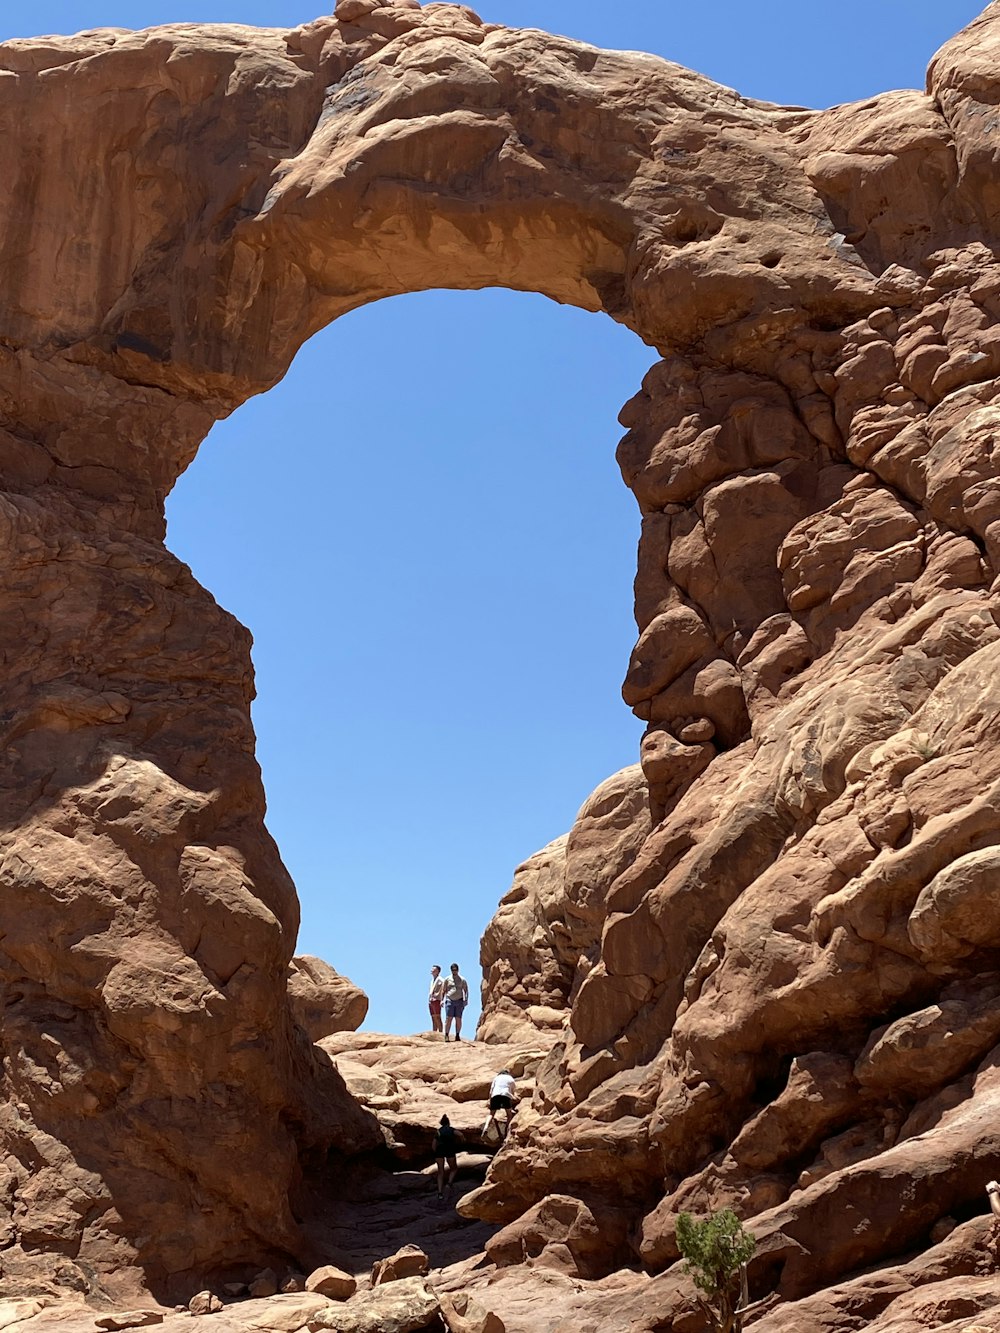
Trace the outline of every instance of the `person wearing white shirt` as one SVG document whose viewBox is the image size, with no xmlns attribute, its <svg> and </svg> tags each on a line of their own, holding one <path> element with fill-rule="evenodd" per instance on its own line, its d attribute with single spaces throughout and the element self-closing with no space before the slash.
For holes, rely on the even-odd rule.
<svg viewBox="0 0 1000 1333">
<path fill-rule="evenodd" d="M 461 1041 L 462 1015 L 468 1000 L 469 991 L 467 981 L 460 975 L 458 963 L 452 963 L 450 967 L 450 975 L 444 983 L 445 1023 L 445 1040 L 448 1042 L 452 1023 L 455 1022 L 455 1041 Z"/>
<path fill-rule="evenodd" d="M 431 981 L 428 1000 L 429 1011 L 431 1020 L 431 1030 L 436 1033 L 443 1032 L 441 1012 L 445 986 L 445 982 L 441 975 L 440 965 L 434 964 L 431 970 Z"/>
<path fill-rule="evenodd" d="M 505 1139 L 516 1107 L 516 1087 L 515 1080 L 507 1069 L 503 1069 L 496 1075 L 491 1084 L 489 1101 L 490 1119 L 500 1132 L 501 1140 Z M 496 1119 L 496 1113 L 500 1110 L 505 1110 L 505 1115 L 502 1127 Z"/>
</svg>

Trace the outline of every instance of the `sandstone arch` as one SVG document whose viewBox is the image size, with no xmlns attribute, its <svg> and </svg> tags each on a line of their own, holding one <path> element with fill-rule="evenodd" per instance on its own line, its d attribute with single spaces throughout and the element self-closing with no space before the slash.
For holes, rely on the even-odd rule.
<svg viewBox="0 0 1000 1333">
<path fill-rule="evenodd" d="M 956 968 L 921 956 L 946 898 L 921 899 L 919 930 L 907 922 L 919 892 L 957 858 L 997 841 L 993 806 L 979 797 L 996 779 L 993 581 L 997 537 L 992 396 L 999 371 L 994 161 L 982 111 L 994 98 L 997 6 L 935 58 L 928 94 L 890 93 L 870 107 L 813 114 L 756 104 L 668 63 L 485 26 L 463 7 L 344 0 L 335 15 L 292 33 L 186 27 L 9 44 L 0 51 L 4 306 L 0 366 L 3 537 L 9 570 L 0 631 L 8 682 L 0 788 L 6 1165 L 10 1241 L 109 1265 L 136 1257 L 154 1280 L 300 1244 L 286 1201 L 297 1153 L 331 1137 L 316 1100 L 338 1105 L 337 1146 L 348 1152 L 374 1143 L 374 1129 L 293 1031 L 283 990 L 296 924 L 294 893 L 266 831 L 248 716 L 251 683 L 246 637 L 161 547 L 163 498 L 213 420 L 278 379 L 304 338 L 341 312 L 385 294 L 432 285 L 524 287 L 615 316 L 665 354 L 627 410 L 621 465 L 646 517 L 636 592 L 640 638 L 625 690 L 650 727 L 643 755 L 657 826 L 601 902 L 572 1013 L 572 1038 L 548 1071 L 544 1120 L 527 1122 L 474 1206 L 505 1221 L 546 1192 L 605 1189 L 643 1218 L 640 1256 L 653 1267 L 673 1258 L 670 1209 L 686 1196 L 729 1198 L 806 1245 L 826 1225 L 829 1194 L 880 1191 L 899 1215 L 885 1244 L 901 1249 L 963 1193 L 908 1196 L 906 1158 L 803 1186 L 772 1144 L 747 1155 L 741 1132 L 767 1139 L 763 1089 L 798 1077 L 800 1056 L 858 1057 L 872 1028 L 986 968 L 979 935 Z M 820 1269 L 788 1260 L 785 1293 L 793 1296 L 885 1253 L 876 1234 L 831 1245 Z M 985 1159 L 998 1148 L 943 1112 L 943 1151 Z M 219 1144 L 274 1164 L 234 1190 Z M 605 1128 L 616 1105 L 630 1121 L 626 1140 Z M 805 1134 L 806 1153 L 833 1127 L 821 1117 Z M 988 1070 L 969 1095 L 993 1096 Z"/>
</svg>

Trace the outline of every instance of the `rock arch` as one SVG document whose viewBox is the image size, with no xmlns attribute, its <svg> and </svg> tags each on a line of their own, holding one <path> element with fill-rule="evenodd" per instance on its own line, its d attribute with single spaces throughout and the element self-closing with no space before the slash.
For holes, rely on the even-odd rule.
<svg viewBox="0 0 1000 1333">
<path fill-rule="evenodd" d="M 162 547 L 162 500 L 213 421 L 277 380 L 305 337 L 354 305 L 418 287 L 509 285 L 612 314 L 664 354 L 627 410 L 621 465 L 645 515 L 636 591 L 640 636 L 625 690 L 650 727 L 642 752 L 657 826 L 601 904 L 595 962 L 574 998 L 570 1038 L 545 1087 L 555 1127 L 509 1151 L 475 1206 L 498 1220 L 535 1201 L 518 1182 L 532 1153 L 531 1193 L 575 1187 L 579 1158 L 559 1152 L 559 1116 L 568 1116 L 595 1185 L 643 1213 L 641 1256 L 653 1266 L 672 1257 L 672 1234 L 650 1176 L 691 1176 L 759 1110 L 760 1091 L 798 1056 L 928 994 L 930 917 L 949 910 L 934 888 L 965 833 L 919 852 L 932 800 L 896 801 L 914 754 L 958 752 L 983 725 L 989 686 L 973 665 L 997 640 L 988 600 L 995 556 L 989 386 L 997 375 L 994 167 L 981 125 L 997 38 L 995 7 L 935 59 L 929 94 L 890 93 L 870 107 L 815 113 L 760 105 L 664 61 L 484 25 L 464 6 L 343 0 L 334 16 L 289 33 L 191 25 L 8 44 L 0 52 L 0 148 L 10 189 L 0 204 L 5 301 L 0 349 L 0 521 L 8 571 L 0 627 L 7 683 L 0 782 L 5 1156 L 10 1240 L 110 1267 L 137 1260 L 153 1281 L 300 1244 L 286 1198 L 298 1154 L 330 1138 L 319 1104 L 338 1106 L 337 1147 L 348 1153 L 376 1142 L 375 1130 L 293 1027 L 284 990 L 296 923 L 295 894 L 266 831 L 248 711 L 252 687 L 247 637 Z M 586 1098 L 645 1068 L 632 1154 L 592 1132 Z M 790 1186 L 775 1169 L 778 1221 L 807 1239 L 823 1209 L 786 1216 Z M 825 1261 L 829 1276 L 878 1256 L 857 1245 Z M 926 1224 L 922 1202 L 894 1232 L 899 1245 Z M 866 687 L 862 705 L 841 674 L 852 653 Z M 977 782 L 993 781 L 994 743 L 978 749 Z M 233 1181 L 231 1153 L 271 1165 Z M 871 866 L 866 846 L 900 858 L 898 874 Z M 906 934 L 909 890 L 921 893 L 919 932 Z M 916 750 L 896 738 L 923 708 Z M 850 994 L 835 979 L 853 965 L 866 981 Z M 789 1292 L 820 1280 L 790 1264 Z M 840 800 L 837 845 L 822 843 Z M 988 840 L 988 814 L 967 819 Z"/>
</svg>

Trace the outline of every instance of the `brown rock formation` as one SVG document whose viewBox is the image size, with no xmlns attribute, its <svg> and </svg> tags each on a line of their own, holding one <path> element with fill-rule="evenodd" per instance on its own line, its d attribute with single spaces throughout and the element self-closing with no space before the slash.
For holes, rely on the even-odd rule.
<svg viewBox="0 0 1000 1333">
<path fill-rule="evenodd" d="M 635 596 L 639 633 L 624 696 L 649 725 L 641 752 L 649 815 L 634 776 L 594 799 L 565 843 L 528 868 L 483 945 L 490 983 L 483 1032 L 506 1036 L 569 1006 L 569 1026 L 469 1212 L 516 1227 L 496 1255 L 538 1245 L 551 1218 L 565 1281 L 630 1257 L 655 1271 L 674 1260 L 673 1212 L 732 1203 L 762 1238 L 754 1283 L 797 1303 L 869 1266 L 894 1263 L 901 1320 L 924 1323 L 906 1262 L 941 1222 L 983 1210 L 982 1183 L 1000 1168 L 995 1020 L 1000 765 L 997 600 L 1000 512 L 993 444 L 1000 377 L 1000 270 L 993 109 L 1000 94 L 1000 5 L 937 54 L 924 93 L 902 92 L 821 114 L 754 103 L 664 61 L 486 25 L 464 6 L 343 0 L 334 15 L 291 32 L 178 25 L 138 35 L 112 30 L 0 47 L 2 338 L 0 342 L 0 532 L 5 558 L 0 647 L 7 675 L 0 785 L 3 1237 L 11 1256 L 45 1249 L 105 1272 L 135 1259 L 154 1283 L 300 1247 L 287 1198 L 303 1150 L 332 1143 L 346 1154 L 382 1139 L 295 1023 L 285 984 L 297 924 L 293 889 L 267 833 L 250 723 L 249 639 L 162 547 L 162 500 L 213 420 L 278 380 L 302 340 L 347 309 L 404 290 L 503 284 L 613 315 L 663 354 L 623 414 L 622 470 L 644 513 Z M 683 1284 L 669 1272 L 656 1286 L 660 1322 L 686 1309 Z M 766 1318 L 796 1328 L 790 1303 Z M 233 1174 L 234 1155 L 269 1169 Z"/>
<path fill-rule="evenodd" d="M 293 1016 L 314 1043 L 337 1032 L 355 1031 L 363 1022 L 368 1010 L 368 998 L 362 990 L 321 959 L 306 955 L 293 958 L 289 964 L 288 979 L 288 994 Z"/>
<path fill-rule="evenodd" d="M 584 804 L 569 835 L 552 842 L 516 870 L 513 884 L 483 936 L 481 951 L 483 978 L 482 1014 L 477 1033 L 479 1039 L 491 1042 L 528 1038 L 532 1029 L 561 1032 L 580 984 L 599 957 L 601 932 L 605 921 L 607 892 L 618 875 L 633 861 L 650 829 L 647 789 L 642 770 L 637 764 L 605 780 Z"/>
<path fill-rule="evenodd" d="M 398 1037 L 369 1033 L 339 1033 L 321 1041 L 321 1048 L 335 1065 L 353 1095 L 378 1119 L 386 1146 L 399 1163 L 431 1162 L 433 1140 L 443 1114 L 460 1135 L 466 1151 L 484 1151 L 481 1132 L 488 1109 L 490 1085 L 495 1075 L 504 1067 L 516 1078 L 519 1101 L 530 1102 L 535 1089 L 535 1074 L 552 1047 L 556 1035 L 525 1027 L 527 1040 L 486 1044 L 467 1042 L 447 1044 L 430 1034 L 412 1037 Z"/>
</svg>

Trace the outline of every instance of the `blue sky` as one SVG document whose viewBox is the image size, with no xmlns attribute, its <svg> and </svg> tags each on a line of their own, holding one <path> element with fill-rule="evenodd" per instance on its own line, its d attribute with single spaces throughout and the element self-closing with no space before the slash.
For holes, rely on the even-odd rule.
<svg viewBox="0 0 1000 1333">
<path fill-rule="evenodd" d="M 217 426 L 168 502 L 168 544 L 254 633 L 258 696 L 253 711 L 273 833 L 298 886 L 303 909 L 299 951 L 319 954 L 363 986 L 370 996 L 369 1029 L 405 1032 L 422 1029 L 428 966 L 458 961 L 476 992 L 479 938 L 519 861 L 568 828 L 580 803 L 600 780 L 636 757 L 641 728 L 619 699 L 620 683 L 634 638 L 630 599 L 639 518 L 614 464 L 618 410 L 637 387 L 653 353 L 612 321 L 517 292 L 430 292 L 379 303 L 346 316 L 307 344 L 282 383 Z M 559 32 L 602 46 L 650 51 L 691 66 L 749 95 L 787 104 L 824 106 L 898 87 L 922 87 L 928 57 L 983 6 L 954 0 L 845 0 L 832 7 L 787 0 L 701 0 L 485 0 L 477 9 L 486 20 Z M 185 20 L 289 26 L 314 18 L 321 7 L 281 0 L 36 0 L 0 15 L 0 38 Z"/>
</svg>

